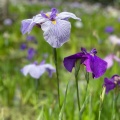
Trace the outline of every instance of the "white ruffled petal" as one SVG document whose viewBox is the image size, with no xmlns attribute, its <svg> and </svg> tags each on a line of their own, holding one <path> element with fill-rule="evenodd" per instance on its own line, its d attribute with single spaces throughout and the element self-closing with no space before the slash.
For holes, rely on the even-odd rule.
<svg viewBox="0 0 120 120">
<path fill-rule="evenodd" d="M 30 70 L 34 68 L 36 66 L 33 64 L 29 64 L 31 65 L 27 65 L 21 69 L 21 71 L 25 77 L 30 71 Z"/>
<path fill-rule="evenodd" d="M 57 21 L 56 19 L 56 23 L 55 25 L 52 21 L 48 21 L 42 24 L 41 27 L 44 32 L 44 37 L 45 39 L 52 47 L 57 48 L 61 46 L 66 42 L 67 42 L 70 36 L 71 25 L 69 21 L 62 20 L 58 19 Z"/>
<path fill-rule="evenodd" d="M 58 14 L 56 18 L 60 19 L 64 19 L 71 18 L 78 20 L 82 20 L 80 18 L 76 17 L 76 15 L 72 13 L 68 12 L 62 12 Z"/>
</svg>

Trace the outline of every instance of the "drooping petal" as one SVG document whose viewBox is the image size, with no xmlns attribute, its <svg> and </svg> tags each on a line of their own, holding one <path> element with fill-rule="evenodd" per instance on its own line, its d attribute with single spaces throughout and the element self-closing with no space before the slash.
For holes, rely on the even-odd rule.
<svg viewBox="0 0 120 120">
<path fill-rule="evenodd" d="M 58 14 L 56 18 L 61 19 L 65 19 L 68 18 L 66 19 L 71 18 L 78 20 L 82 20 L 80 18 L 76 17 L 76 15 L 72 13 L 68 12 L 62 12 Z"/>
<path fill-rule="evenodd" d="M 52 75 L 55 71 L 56 73 L 56 70 L 53 66 L 49 64 L 45 64 L 44 66 L 49 75 L 49 77 L 52 77 Z"/>
<path fill-rule="evenodd" d="M 90 56 L 85 55 L 89 58 L 87 59 L 82 63 L 86 66 L 86 71 L 89 72 L 93 73 L 92 72 L 90 65 Z"/>
<path fill-rule="evenodd" d="M 42 17 L 41 14 L 39 14 L 35 16 L 31 19 L 26 19 L 21 22 L 22 26 L 21 24 L 21 30 L 22 34 L 29 33 L 30 33 L 34 25 L 35 27 L 36 24 L 40 24 L 46 21 L 47 21 L 47 19 Z"/>
<path fill-rule="evenodd" d="M 37 66 L 36 64 L 32 69 L 30 69 L 29 73 L 32 77 L 36 79 L 40 78 L 40 77 L 45 71 L 45 67 L 41 65 Z"/>
<path fill-rule="evenodd" d="M 107 68 L 107 62 L 103 60 L 95 55 L 94 56 L 90 55 L 89 59 L 90 57 L 90 67 L 92 71 L 93 75 L 93 78 L 97 78 L 103 75 L 105 72 Z"/>
<path fill-rule="evenodd" d="M 28 73 L 29 73 L 30 69 L 34 68 L 35 65 L 33 64 L 29 64 L 31 65 L 27 65 L 21 69 L 21 71 L 25 77 Z"/>
<path fill-rule="evenodd" d="M 20 23 L 22 23 L 21 27 L 21 31 L 23 35 L 24 34 L 31 31 L 33 26 L 36 24 L 34 23 L 33 25 L 32 20 L 33 19 L 27 19 L 25 20 L 24 20 Z"/>
<path fill-rule="evenodd" d="M 64 67 L 70 72 L 72 72 L 73 67 L 75 67 L 75 62 L 78 60 L 80 60 L 83 54 L 84 53 L 79 53 L 72 55 L 64 58 L 63 64 L 64 62 Z"/>
<path fill-rule="evenodd" d="M 115 83 L 107 78 L 105 78 L 104 81 L 104 85 L 106 88 L 106 93 L 107 95 L 109 91 L 115 88 Z"/>
<path fill-rule="evenodd" d="M 70 22 L 63 20 L 56 20 L 54 24 L 52 21 L 48 21 L 42 24 L 41 23 L 41 27 L 44 32 L 44 38 L 52 47 L 57 48 L 61 46 L 66 42 L 68 41 L 70 34 L 71 26 Z"/>
</svg>

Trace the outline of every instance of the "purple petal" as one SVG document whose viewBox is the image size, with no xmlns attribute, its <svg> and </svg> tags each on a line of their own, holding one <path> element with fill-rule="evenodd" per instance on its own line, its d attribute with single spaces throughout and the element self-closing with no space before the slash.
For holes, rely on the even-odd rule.
<svg viewBox="0 0 120 120">
<path fill-rule="evenodd" d="M 45 64 L 45 60 L 43 60 L 40 64 L 40 65 L 44 65 Z"/>
<path fill-rule="evenodd" d="M 52 8 L 51 11 L 50 20 L 55 20 L 56 15 L 57 17 L 57 12 L 58 12 L 56 8 Z"/>
<path fill-rule="evenodd" d="M 45 68 L 49 75 L 49 77 L 52 77 L 52 75 L 55 71 L 56 73 L 56 70 L 53 66 L 49 64 L 45 64 L 45 66 L 44 64 Z"/>
<path fill-rule="evenodd" d="M 21 30 L 22 34 L 24 34 L 28 32 L 29 33 L 32 29 L 32 28 L 35 24 L 36 23 L 32 23 L 32 19 L 25 19 L 27 20 L 23 20 L 22 23 Z"/>
<path fill-rule="evenodd" d="M 90 55 L 89 57 L 90 61 L 90 67 L 91 69 L 93 74 L 93 78 L 97 78 L 101 76 L 106 72 L 107 66 L 107 62 L 103 60 L 95 55 L 94 56 Z"/>
<path fill-rule="evenodd" d="M 22 44 L 21 44 L 20 48 L 21 50 L 25 50 L 27 47 L 28 46 L 24 43 Z"/>
<path fill-rule="evenodd" d="M 46 21 L 48 20 L 40 15 L 42 14 L 39 14 L 35 16 L 31 19 L 27 19 L 22 21 L 21 30 L 22 34 L 29 33 L 30 33 L 34 25 L 39 24 L 40 26 L 40 24 L 45 22 Z"/>
<path fill-rule="evenodd" d="M 30 35 L 28 36 L 27 36 L 26 40 L 29 41 L 34 41 L 32 42 L 37 43 L 37 41 L 35 37 Z"/>
<path fill-rule="evenodd" d="M 68 41 L 70 34 L 71 26 L 70 22 L 63 20 L 57 20 L 55 25 L 54 23 L 53 25 L 52 21 L 48 21 L 42 24 L 41 27 L 44 32 L 44 37 L 45 39 L 52 47 L 57 48 L 61 46 L 66 42 Z"/>
<path fill-rule="evenodd" d="M 109 79 L 107 78 L 105 78 L 104 81 L 104 85 L 106 88 L 106 93 L 107 95 L 109 91 L 115 88 L 115 83 Z"/>
<path fill-rule="evenodd" d="M 28 54 L 27 58 L 30 60 L 33 58 L 36 52 L 34 48 L 29 48 L 28 50 Z"/>
<path fill-rule="evenodd" d="M 57 18 L 61 19 L 65 19 L 68 18 L 66 19 L 71 18 L 78 20 L 82 20 L 80 18 L 76 17 L 76 15 L 72 13 L 68 12 L 62 12 L 58 14 L 57 17 Z"/>
<path fill-rule="evenodd" d="M 90 56 L 88 55 L 84 55 L 88 57 L 88 59 L 86 59 L 83 63 L 86 67 L 86 71 L 88 72 L 92 72 L 90 64 Z"/>
<path fill-rule="evenodd" d="M 80 60 L 83 54 L 84 53 L 79 53 L 72 55 L 64 58 L 63 64 L 64 62 L 64 67 L 70 72 L 72 72 L 73 67 L 75 67 L 75 64 L 76 60 L 80 59 L 78 60 Z"/>
</svg>

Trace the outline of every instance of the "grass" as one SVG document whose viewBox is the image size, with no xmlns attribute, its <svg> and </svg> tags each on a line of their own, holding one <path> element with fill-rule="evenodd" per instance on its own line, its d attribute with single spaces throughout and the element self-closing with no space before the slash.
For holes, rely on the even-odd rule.
<svg viewBox="0 0 120 120">
<path fill-rule="evenodd" d="M 10 18 L 11 16 L 13 20 L 13 24 L 10 26 L 0 25 L 1 29 L 0 36 L 0 120 L 16 120 L 57 120 L 60 113 L 59 113 L 57 97 L 57 91 L 56 78 L 55 73 L 51 79 L 48 76 L 46 72 L 39 80 L 38 87 L 38 95 L 35 86 L 35 80 L 29 76 L 25 77 L 21 74 L 20 69 L 25 65 L 36 60 L 36 61 L 41 62 L 44 58 L 44 54 L 48 53 L 48 57 L 46 58 L 46 62 L 54 65 L 54 58 L 52 49 L 49 45 L 43 38 L 43 32 L 39 28 L 35 27 L 30 34 L 35 36 L 38 41 L 37 45 L 30 43 L 29 42 L 29 46 L 34 47 L 37 51 L 37 53 L 31 62 L 26 59 L 27 51 L 20 51 L 20 44 L 26 41 L 26 35 L 22 35 L 20 31 L 21 24 L 21 20 L 29 18 L 38 13 L 42 10 L 49 11 L 50 7 L 46 6 L 38 5 L 33 5 L 21 4 L 17 7 L 11 4 L 10 3 L 9 8 Z M 67 11 L 75 13 L 82 19 L 83 27 L 81 28 L 75 28 L 75 20 L 70 20 L 72 23 L 72 27 L 71 34 L 69 42 L 65 43 L 62 47 L 58 49 L 59 68 L 61 104 L 63 103 L 67 84 L 69 83 L 67 93 L 65 108 L 63 114 L 63 120 L 78 120 L 78 111 L 75 84 L 74 74 L 68 73 L 65 69 L 62 62 L 64 58 L 69 55 L 73 54 L 79 51 L 82 46 L 90 50 L 95 47 L 98 52 L 98 56 L 104 58 L 108 54 L 112 52 L 113 46 L 109 43 L 107 39 L 110 34 L 105 33 L 104 30 L 106 26 L 113 26 L 115 30 L 113 34 L 119 35 L 120 27 L 120 23 L 116 20 L 118 19 L 108 15 L 103 14 L 106 12 L 104 8 L 101 8 L 91 13 L 86 13 L 84 9 L 78 8 L 74 9 L 67 6 Z M 90 78 L 88 92 L 88 101 L 86 105 L 82 116 L 83 120 L 98 120 L 99 99 L 102 88 L 104 77 L 110 77 L 114 74 L 119 74 L 120 69 L 117 62 L 115 62 L 113 67 L 107 70 L 104 76 L 103 76 L 97 80 L 93 80 L 90 73 Z M 111 92 L 105 96 L 101 117 L 101 119 L 106 120 L 110 120 L 112 117 L 112 102 L 113 92 Z M 85 74 L 85 69 L 81 66 L 79 77 L 79 90 L 81 102 L 82 105 L 84 97 L 86 88 Z M 119 120 L 120 114 L 119 108 L 120 104 L 117 103 L 118 108 L 117 114 Z M 63 7 L 59 7 L 60 12 L 64 10 L 65 5 L 61 6 Z M 113 52 L 120 51 L 118 46 L 117 50 Z"/>
</svg>

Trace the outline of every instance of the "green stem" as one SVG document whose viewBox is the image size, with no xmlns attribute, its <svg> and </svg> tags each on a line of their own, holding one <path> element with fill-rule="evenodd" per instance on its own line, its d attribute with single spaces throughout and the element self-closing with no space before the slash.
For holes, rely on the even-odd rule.
<svg viewBox="0 0 120 120">
<path fill-rule="evenodd" d="M 102 106 L 105 94 L 106 88 L 104 86 L 102 92 L 100 96 L 100 100 L 99 113 L 98 120 L 101 120 L 101 116 Z"/>
<path fill-rule="evenodd" d="M 76 86 L 77 94 L 77 98 L 79 113 L 80 111 L 80 102 L 79 95 L 78 82 L 78 75 L 80 68 L 80 62 L 79 59 L 76 63 L 75 68 L 75 74 Z"/>
<path fill-rule="evenodd" d="M 87 95 L 89 82 L 89 73 L 87 71 L 85 76 L 87 84 L 86 86 L 86 90 L 84 100 L 83 104 L 85 102 Z"/>
<path fill-rule="evenodd" d="M 102 103 L 100 101 L 99 113 L 99 115 L 98 120 L 101 120 L 101 115 Z"/>
<path fill-rule="evenodd" d="M 56 48 L 53 48 L 54 56 L 54 60 L 56 68 L 56 72 L 57 80 L 57 86 L 58 98 L 59 106 L 59 110 L 61 108 L 60 103 L 60 98 L 59 85 L 59 78 L 58 69 L 57 56 L 57 52 Z"/>
</svg>

